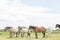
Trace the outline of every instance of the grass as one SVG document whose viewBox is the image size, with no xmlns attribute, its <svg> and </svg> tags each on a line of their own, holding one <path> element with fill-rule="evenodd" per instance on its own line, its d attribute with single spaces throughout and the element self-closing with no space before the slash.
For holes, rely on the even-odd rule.
<svg viewBox="0 0 60 40">
<path fill-rule="evenodd" d="M 9 33 L 7 32 L 2 31 L 1 33 L 0 31 L 0 40 L 60 40 L 60 31 L 53 31 L 52 35 L 51 33 L 49 37 L 47 37 L 48 34 L 46 32 L 46 37 L 44 38 L 42 38 L 42 33 L 38 33 L 38 39 L 35 39 L 35 37 L 34 33 L 35 32 L 31 33 L 31 37 L 27 37 L 26 35 L 27 35 L 26 33 L 22 39 L 20 36 L 20 34 L 18 38 L 15 37 L 15 34 L 13 38 L 9 38 Z"/>
</svg>

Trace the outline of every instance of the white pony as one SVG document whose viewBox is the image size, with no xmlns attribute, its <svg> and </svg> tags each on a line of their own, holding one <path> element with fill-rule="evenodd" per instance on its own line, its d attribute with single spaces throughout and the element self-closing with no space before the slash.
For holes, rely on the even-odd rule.
<svg viewBox="0 0 60 40">
<path fill-rule="evenodd" d="M 22 26 L 17 26 L 20 27 L 21 38 L 22 37 L 23 37 L 26 32 L 28 35 L 26 35 L 30 37 L 30 31 L 28 27 Z"/>
<path fill-rule="evenodd" d="M 47 28 L 48 36 L 50 36 L 53 31 L 53 27 L 49 27 Z"/>
<path fill-rule="evenodd" d="M 19 27 L 16 29 L 10 26 L 5 27 L 5 30 L 3 31 L 8 31 L 10 34 L 10 38 L 14 37 L 13 36 L 13 34 L 17 34 L 16 35 L 17 38 L 19 34 L 21 29 L 19 29 Z"/>
</svg>

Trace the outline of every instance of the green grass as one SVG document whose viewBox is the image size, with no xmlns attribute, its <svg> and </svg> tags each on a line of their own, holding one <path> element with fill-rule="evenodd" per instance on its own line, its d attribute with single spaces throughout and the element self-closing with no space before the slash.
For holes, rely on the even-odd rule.
<svg viewBox="0 0 60 40">
<path fill-rule="evenodd" d="M 60 40 L 60 31 L 53 31 L 52 35 L 51 33 L 49 37 L 48 38 L 48 34 L 46 32 L 46 37 L 44 38 L 42 38 L 42 33 L 38 33 L 38 39 L 35 39 L 35 37 L 34 32 L 31 33 L 31 37 L 27 37 L 26 35 L 28 34 L 25 34 L 23 38 L 21 38 L 20 34 L 18 38 L 15 37 L 15 34 L 13 38 L 9 38 L 9 33 L 7 32 L 2 31 L 1 33 L 0 31 L 0 40 Z"/>
</svg>

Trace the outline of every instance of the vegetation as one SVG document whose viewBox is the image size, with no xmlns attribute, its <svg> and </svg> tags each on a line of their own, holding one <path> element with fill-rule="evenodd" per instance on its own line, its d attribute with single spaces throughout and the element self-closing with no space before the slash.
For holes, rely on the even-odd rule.
<svg viewBox="0 0 60 40">
<path fill-rule="evenodd" d="M 27 35 L 26 33 L 22 39 L 20 35 L 18 35 L 20 36 L 16 38 L 14 34 L 13 38 L 9 38 L 9 32 L 0 31 L 0 40 L 60 40 L 60 30 L 56 30 L 52 32 L 48 38 L 48 34 L 46 32 L 46 38 L 42 38 L 42 33 L 38 33 L 38 39 L 35 39 L 35 37 L 34 32 L 31 33 L 31 37 L 27 37 L 26 35 Z"/>
</svg>

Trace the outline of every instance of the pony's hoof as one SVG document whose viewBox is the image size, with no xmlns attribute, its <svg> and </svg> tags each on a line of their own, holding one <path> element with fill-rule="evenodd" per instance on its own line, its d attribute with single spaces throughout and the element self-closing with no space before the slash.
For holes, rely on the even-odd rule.
<svg viewBox="0 0 60 40">
<path fill-rule="evenodd" d="M 17 36 L 17 38 L 18 38 L 18 37 Z"/>
<path fill-rule="evenodd" d="M 8 37 L 11 38 L 13 37 Z"/>
<path fill-rule="evenodd" d="M 21 37 L 23 37 L 22 35 Z"/>
<path fill-rule="evenodd" d="M 38 39 L 37 36 L 36 39 Z"/>
<path fill-rule="evenodd" d="M 43 38 L 45 38 L 44 36 Z"/>
</svg>

